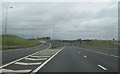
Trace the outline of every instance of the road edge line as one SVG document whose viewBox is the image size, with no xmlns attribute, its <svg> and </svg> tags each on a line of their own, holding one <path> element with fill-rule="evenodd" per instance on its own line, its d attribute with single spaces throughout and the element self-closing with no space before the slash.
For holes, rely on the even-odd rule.
<svg viewBox="0 0 120 74">
<path fill-rule="evenodd" d="M 94 52 L 105 55 L 111 56 L 116 58 L 120 58 L 119 56 L 109 54 L 97 51 L 86 49 L 82 49 L 84 50 L 91 51 L 89 52 Z"/>
</svg>

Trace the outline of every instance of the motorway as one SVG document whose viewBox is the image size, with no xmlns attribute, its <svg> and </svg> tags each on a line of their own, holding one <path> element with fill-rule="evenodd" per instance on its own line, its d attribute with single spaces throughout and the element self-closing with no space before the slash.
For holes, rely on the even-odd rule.
<svg viewBox="0 0 120 74">
<path fill-rule="evenodd" d="M 67 46 L 56 56 L 46 65 L 40 70 L 38 71 L 41 72 L 118 72 L 118 58 L 109 56 L 107 55 L 100 54 L 93 52 L 92 52 L 85 50 L 79 48 L 74 46 Z"/>
<path fill-rule="evenodd" d="M 37 73 L 40 72 L 118 72 L 118 58 L 116 57 L 111 56 L 98 53 L 82 49 L 82 48 L 74 46 L 65 46 L 60 48 L 54 49 L 49 49 L 47 48 L 51 45 L 48 43 L 37 47 L 32 48 L 28 48 L 24 50 L 17 50 L 3 51 L 3 66 L 0 66 L 1 67 L 3 72 L 22 72 L 29 73 L 33 74 L 37 72 Z"/>
</svg>

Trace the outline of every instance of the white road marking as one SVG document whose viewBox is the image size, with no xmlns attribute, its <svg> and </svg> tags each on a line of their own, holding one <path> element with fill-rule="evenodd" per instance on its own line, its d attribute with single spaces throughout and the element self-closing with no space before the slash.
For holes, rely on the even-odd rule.
<svg viewBox="0 0 120 74">
<path fill-rule="evenodd" d="M 84 55 L 84 58 L 86 58 L 88 57 Z"/>
<path fill-rule="evenodd" d="M 108 70 L 106 68 L 100 65 L 97 66 L 103 69 L 104 70 Z"/>
<path fill-rule="evenodd" d="M 46 63 L 47 65 L 47 61 L 48 62 L 54 57 L 61 51 L 63 51 L 61 50 L 65 48 L 65 45 L 63 48 L 56 53 L 51 57 L 38 67 L 30 73 L 32 74 L 36 74 L 35 73 L 39 71 L 37 70 L 40 70 Z"/>
<path fill-rule="evenodd" d="M 31 60 L 35 61 L 40 60 L 46 60 L 47 58 L 36 59 L 32 58 L 24 58 L 27 60 Z"/>
<path fill-rule="evenodd" d="M 25 65 L 40 65 L 41 63 L 42 62 L 34 63 L 27 63 L 21 62 L 17 62 L 14 64 Z"/>
<path fill-rule="evenodd" d="M 100 52 L 87 49 L 84 49 L 91 52 L 95 52 L 101 54 L 110 56 L 118 58 L 120 58 L 119 56 L 112 55 L 105 53 Z"/>
<path fill-rule="evenodd" d="M 99 52 L 97 52 L 97 53 L 105 55 L 114 56 L 112 57 L 120 58 L 120 57 L 113 55 L 108 54 Z"/>
<path fill-rule="evenodd" d="M 79 51 L 78 53 L 80 53 Z"/>
<path fill-rule="evenodd" d="M 18 61 L 19 61 L 25 58 L 29 57 L 35 54 L 36 54 L 44 50 L 39 51 L 29 55 L 13 61 L 2 66 L 0 66 L 0 68 L 5 67 Z M 51 43 L 50 46 L 47 48 L 46 49 L 49 49 L 51 47 Z M 44 49 L 45 50 L 45 49 Z"/>
<path fill-rule="evenodd" d="M 49 56 L 36 56 L 32 55 L 34 56 L 29 56 L 32 57 L 51 57 Z"/>
<path fill-rule="evenodd" d="M 14 72 L 19 73 L 17 72 L 23 73 L 27 73 L 31 71 L 31 69 L 23 70 L 15 70 L 5 69 L 1 69 L 2 73 L 9 72 Z"/>
</svg>

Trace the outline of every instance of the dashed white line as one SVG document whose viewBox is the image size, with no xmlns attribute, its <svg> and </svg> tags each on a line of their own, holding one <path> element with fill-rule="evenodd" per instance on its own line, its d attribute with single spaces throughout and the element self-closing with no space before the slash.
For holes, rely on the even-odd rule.
<svg viewBox="0 0 120 74">
<path fill-rule="evenodd" d="M 84 58 L 86 58 L 88 57 L 84 55 Z"/>
<path fill-rule="evenodd" d="M 97 66 L 103 69 L 104 70 L 108 70 L 106 68 L 101 65 L 99 65 Z"/>
<path fill-rule="evenodd" d="M 42 62 L 34 63 L 27 63 L 21 62 L 17 62 L 14 64 L 25 65 L 40 65 L 41 63 Z"/>
<path fill-rule="evenodd" d="M 47 58 L 36 59 L 32 58 L 24 58 L 27 60 L 31 60 L 35 61 L 40 60 L 46 60 Z"/>
<path fill-rule="evenodd" d="M 2 73 L 9 72 L 14 72 L 19 73 L 17 72 L 22 73 L 27 73 L 31 71 L 31 69 L 23 70 L 15 70 L 5 69 L 1 69 Z"/>
<path fill-rule="evenodd" d="M 35 74 L 37 72 L 46 64 L 48 63 L 46 62 L 48 62 L 54 57 L 61 51 L 63 51 L 61 50 L 65 48 L 65 45 L 63 48 L 56 53 L 51 57 L 38 67 L 30 73 L 33 74 Z"/>
</svg>

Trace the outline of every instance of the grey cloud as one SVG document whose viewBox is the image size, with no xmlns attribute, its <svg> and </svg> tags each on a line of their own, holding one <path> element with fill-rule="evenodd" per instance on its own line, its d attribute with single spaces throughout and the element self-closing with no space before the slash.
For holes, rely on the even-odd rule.
<svg viewBox="0 0 120 74">
<path fill-rule="evenodd" d="M 52 38 L 52 33 L 53 23 L 55 26 L 55 38 L 58 39 L 75 39 L 80 37 L 81 38 L 94 38 L 94 35 L 97 35 L 99 31 L 103 32 L 100 34 L 104 37 L 100 37 L 104 39 L 105 39 L 106 35 L 102 33 L 106 33 L 111 34 L 110 40 L 111 39 L 114 37 L 111 33 L 111 31 L 116 32 L 117 26 L 117 7 L 113 4 L 112 3 L 109 5 L 113 5 L 113 8 L 106 5 L 110 3 L 99 3 L 97 6 L 97 3 L 46 3 L 42 2 L 40 3 L 14 3 L 13 6 L 14 7 L 13 9 L 9 9 L 8 30 L 7 34 L 14 34 L 21 35 L 24 26 L 25 30 L 25 34 L 30 35 L 34 33 L 38 33 L 39 34 L 35 36 L 43 36 L 47 35 L 48 36 L 49 31 Z M 3 9 L 6 5 L 6 2 L 4 6 L 3 4 Z M 71 37 L 72 34 L 75 37 Z M 95 8 L 92 10 L 90 9 Z M 4 17 L 3 19 L 5 19 Z"/>
</svg>

